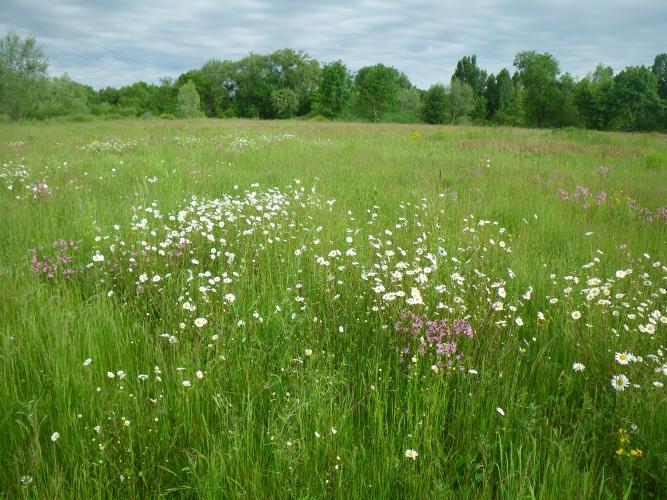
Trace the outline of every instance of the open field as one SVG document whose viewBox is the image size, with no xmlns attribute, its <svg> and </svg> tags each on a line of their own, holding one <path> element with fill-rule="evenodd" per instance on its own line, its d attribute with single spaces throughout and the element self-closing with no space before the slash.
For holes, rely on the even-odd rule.
<svg viewBox="0 0 667 500">
<path fill-rule="evenodd" d="M 145 121 L 0 126 L 0 362 L 0 491 L 5 497 L 66 498 L 127 497 L 289 498 L 557 498 L 664 497 L 667 493 L 667 274 L 667 136 L 559 130 L 237 121 Z"/>
</svg>

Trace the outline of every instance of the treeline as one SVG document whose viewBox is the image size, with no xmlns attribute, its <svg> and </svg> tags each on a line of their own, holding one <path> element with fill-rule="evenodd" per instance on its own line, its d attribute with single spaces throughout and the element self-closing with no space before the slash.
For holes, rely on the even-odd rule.
<svg viewBox="0 0 667 500">
<path fill-rule="evenodd" d="M 606 130 L 667 130 L 667 53 L 657 55 L 652 66 L 630 66 L 615 75 L 611 67 L 600 65 L 578 82 L 570 73 L 561 73 L 559 62 L 550 54 L 531 51 L 518 52 L 513 62 L 513 72 L 505 68 L 494 75 L 479 67 L 475 55 L 463 57 L 447 85 L 440 83 L 423 90 L 416 88 L 405 74 L 394 68 L 378 64 L 351 72 L 341 60 L 322 64 L 304 52 L 285 48 L 266 55 L 252 53 L 236 61 L 211 59 L 200 68 L 191 70 L 174 79 L 162 78 L 158 84 L 139 82 L 118 88 L 108 87 L 98 90 L 71 80 L 68 76 L 47 77 L 48 60 L 31 36 L 23 39 L 13 32 L 0 39 L 0 116 L 6 120 L 55 118 L 84 119 L 93 116 L 110 118 L 127 117 L 232 117 L 274 119 L 299 117 L 330 119 L 408 122 L 493 124 L 540 127 L 572 126 Z"/>
</svg>

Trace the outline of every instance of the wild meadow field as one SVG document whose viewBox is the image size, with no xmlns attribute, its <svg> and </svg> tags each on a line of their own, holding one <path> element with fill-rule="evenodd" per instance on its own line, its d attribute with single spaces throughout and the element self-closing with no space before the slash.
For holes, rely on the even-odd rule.
<svg viewBox="0 0 667 500">
<path fill-rule="evenodd" d="M 137 120 L 72 124 L 0 125 L 0 493 L 11 498 L 400 498 L 664 498 L 667 493 L 667 192 L 667 136 L 561 130 L 209 120 L 177 121 Z"/>
</svg>

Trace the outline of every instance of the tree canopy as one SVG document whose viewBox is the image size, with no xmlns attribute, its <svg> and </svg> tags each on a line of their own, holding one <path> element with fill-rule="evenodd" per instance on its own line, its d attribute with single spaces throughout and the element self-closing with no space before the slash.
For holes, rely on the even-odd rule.
<svg viewBox="0 0 667 500">
<path fill-rule="evenodd" d="M 199 68 L 193 68 L 173 78 L 167 76 L 154 83 L 139 81 L 120 87 L 107 87 L 97 90 L 74 81 L 67 75 L 52 77 L 47 76 L 48 60 L 34 38 L 10 33 L 0 39 L 0 119 L 47 119 L 61 117 L 83 118 L 94 115 L 111 117 L 192 116 L 279 119 L 320 116 L 330 119 L 440 123 L 502 124 L 518 126 L 549 127 L 573 126 L 605 130 L 667 130 L 667 53 L 656 54 L 651 66 L 630 66 L 615 74 L 611 67 L 600 64 L 580 80 L 561 70 L 559 62 L 554 55 L 531 50 L 518 52 L 513 61 L 514 73 L 505 68 L 494 75 L 479 67 L 476 54 L 460 58 L 451 77 L 424 90 L 418 89 L 403 71 L 380 63 L 352 71 L 340 60 L 322 64 L 305 52 L 286 48 L 267 54 L 250 53 L 237 60 L 211 58 Z"/>
</svg>

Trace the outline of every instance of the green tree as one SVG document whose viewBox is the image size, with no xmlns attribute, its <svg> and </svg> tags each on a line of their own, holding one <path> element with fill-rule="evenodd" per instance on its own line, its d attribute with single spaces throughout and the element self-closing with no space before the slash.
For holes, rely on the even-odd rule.
<svg viewBox="0 0 667 500">
<path fill-rule="evenodd" d="M 339 60 L 323 65 L 320 75 L 320 82 L 316 97 L 316 109 L 318 113 L 328 117 L 334 117 L 341 114 L 348 105 L 352 91 L 353 81 L 348 69 L 342 61 Z"/>
<path fill-rule="evenodd" d="M 557 105 L 557 109 L 555 110 L 551 125 L 556 127 L 577 126 L 580 124 L 580 118 L 575 99 L 576 93 L 576 83 L 574 79 L 569 73 L 566 73 L 559 78 L 556 97 Z"/>
<path fill-rule="evenodd" d="M 667 53 L 661 53 L 656 56 L 654 62 L 651 69 L 657 80 L 658 89 L 658 93 L 663 100 L 667 100 Z"/>
<path fill-rule="evenodd" d="M 377 65 L 361 68 L 358 72 L 355 79 L 355 88 L 357 95 L 357 106 L 361 112 L 374 121 L 379 121 L 380 113 L 385 112 L 394 111 L 397 103 L 399 89 L 398 80 L 400 76 L 399 72 L 395 68 L 385 66 L 382 64 L 375 64 Z"/>
<path fill-rule="evenodd" d="M 43 52 L 38 46 L 33 36 L 23 39 L 15 33 L 11 32 L 0 40 L 0 115 L 5 114 L 14 120 L 25 117 L 29 111 L 37 106 L 39 94 L 46 83 L 46 73 L 48 66 L 48 62 Z"/>
<path fill-rule="evenodd" d="M 427 123 L 436 124 L 446 123 L 445 122 L 448 116 L 448 95 L 445 86 L 441 84 L 434 84 L 424 94 L 423 98 L 422 113 L 422 117 Z"/>
<path fill-rule="evenodd" d="M 212 59 L 203 65 L 200 71 L 203 77 L 203 83 L 206 87 L 206 93 L 209 97 L 208 116 L 222 116 L 232 108 L 234 103 L 234 97 L 238 84 L 236 79 L 237 71 L 237 66 L 235 62 L 228 60 L 221 61 L 216 59 Z"/>
<path fill-rule="evenodd" d="M 297 97 L 298 101 L 298 114 L 306 114 L 311 110 L 317 89 L 320 71 L 319 62 L 311 58 L 305 51 L 295 51 L 292 49 L 286 48 L 275 51 L 268 56 L 268 61 L 271 72 L 275 75 L 274 78 L 277 86 L 274 90 L 285 88 L 291 89 Z"/>
<path fill-rule="evenodd" d="M 181 87 L 178 92 L 178 115 L 182 118 L 191 118 L 200 116 L 201 112 L 200 103 L 200 98 L 194 83 L 190 80 Z"/>
<path fill-rule="evenodd" d="M 487 72 L 477 66 L 476 55 L 466 56 L 457 62 L 456 68 L 452 77 L 452 81 L 457 80 L 462 84 L 468 84 L 477 96 L 481 96 L 484 94 L 487 78 Z"/>
<path fill-rule="evenodd" d="M 89 104 L 96 92 L 91 88 L 80 84 L 71 80 L 66 73 L 61 77 L 55 77 L 49 80 L 44 87 L 43 91 L 39 97 L 39 102 L 35 109 L 28 116 L 31 118 L 41 119 L 58 116 L 62 116 L 80 114 L 89 114 L 91 111 Z"/>
<path fill-rule="evenodd" d="M 287 88 L 273 90 L 271 97 L 276 116 L 279 118 L 291 118 L 298 111 L 299 105 L 299 100 L 295 92 L 291 89 Z"/>
<path fill-rule="evenodd" d="M 489 75 L 486 85 L 485 94 L 487 101 L 488 118 L 493 118 L 497 112 L 506 109 L 512 100 L 514 93 L 514 85 L 511 77 L 507 69 L 502 69 L 497 76 Z"/>
<path fill-rule="evenodd" d="M 657 91 L 658 87 L 656 77 L 650 69 L 640 65 L 640 67 L 629 67 L 615 76 L 612 98 L 614 118 L 612 120 L 612 128 L 631 131 L 640 131 L 653 130 L 660 127 L 664 109 Z"/>
<path fill-rule="evenodd" d="M 558 109 L 559 91 L 557 77 L 560 72 L 558 61 L 549 53 L 540 54 L 534 51 L 525 51 L 517 54 L 514 61 L 514 65 L 517 69 L 518 78 L 525 91 L 525 109 L 529 123 L 538 127 L 546 126 L 554 117 Z"/>
<path fill-rule="evenodd" d="M 464 122 L 465 120 L 475 108 L 475 94 L 471 86 L 466 83 L 462 83 L 457 79 L 453 79 L 449 91 L 449 111 L 451 123 Z"/>
<path fill-rule="evenodd" d="M 613 69 L 599 64 L 594 71 L 590 73 L 576 84 L 574 91 L 574 98 L 581 120 L 582 125 L 587 128 L 596 129 L 607 129 L 611 118 L 612 108 L 613 76 Z"/>
</svg>

